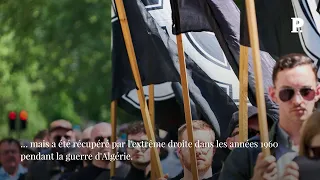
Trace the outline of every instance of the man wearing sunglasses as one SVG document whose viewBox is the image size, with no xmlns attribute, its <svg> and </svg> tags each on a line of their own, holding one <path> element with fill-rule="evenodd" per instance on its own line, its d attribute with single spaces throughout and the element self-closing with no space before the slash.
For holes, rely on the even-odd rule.
<svg viewBox="0 0 320 180">
<path fill-rule="evenodd" d="M 110 177 L 110 172 L 111 164 L 109 160 L 105 160 L 101 158 L 102 159 L 95 158 L 97 154 L 105 154 L 112 153 L 111 148 L 111 146 L 105 146 L 94 147 L 91 151 L 92 157 L 94 157 L 91 164 L 86 167 L 82 169 L 78 172 L 72 175 L 69 179 L 70 180 L 86 180 L 91 179 L 93 180 L 102 178 L 103 179 L 109 179 Z M 92 127 L 90 139 L 91 142 L 107 144 L 111 142 L 112 129 L 110 124 L 109 123 L 101 122 Z M 119 162 L 121 161 L 116 161 L 116 176 L 120 176 L 120 177 L 124 178 L 128 171 L 128 167 L 123 163 Z"/>
<path fill-rule="evenodd" d="M 294 179 L 299 179 L 298 166 L 293 160 L 298 154 L 298 150 L 300 138 L 300 130 L 303 124 L 310 116 L 313 112 L 315 107 L 315 103 L 319 100 L 320 88 L 317 77 L 317 69 L 310 58 L 301 54 L 290 54 L 280 58 L 276 63 L 272 73 L 273 83 L 273 87 L 270 87 L 269 94 L 274 102 L 278 103 L 279 109 L 279 121 L 273 126 L 269 132 L 269 137 L 270 141 L 278 143 L 278 147 L 270 147 L 271 156 L 264 157 L 261 152 L 261 148 L 237 148 L 232 151 L 225 162 L 224 166 L 220 175 L 220 180 L 245 180 L 250 179 L 255 180 L 268 179 L 285 179 L 289 178 Z M 259 138 L 253 140 L 259 142 Z"/>
<path fill-rule="evenodd" d="M 31 165 L 29 172 L 27 175 L 27 180 L 39 180 L 55 178 L 66 177 L 70 175 L 74 171 L 80 168 L 80 163 L 76 163 L 75 161 L 68 163 L 64 161 L 60 160 L 53 160 L 49 161 L 48 160 L 44 161 L 39 161 Z M 49 154 L 54 153 L 65 154 L 70 152 L 72 148 L 63 147 L 59 147 L 59 143 L 62 142 L 75 141 L 75 135 L 72 128 L 72 124 L 66 120 L 61 119 L 53 121 L 50 125 L 49 130 L 49 142 L 51 146 L 54 143 L 57 146 L 53 146 L 46 150 L 43 154 Z"/>
</svg>

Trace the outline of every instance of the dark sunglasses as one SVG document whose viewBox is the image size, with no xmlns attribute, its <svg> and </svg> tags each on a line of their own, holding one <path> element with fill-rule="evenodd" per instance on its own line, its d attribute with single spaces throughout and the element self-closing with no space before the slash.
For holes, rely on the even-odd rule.
<svg viewBox="0 0 320 180">
<path fill-rule="evenodd" d="M 312 147 L 310 148 L 314 155 L 314 157 L 312 158 L 316 159 L 320 159 L 320 146 L 316 147 Z"/>
<path fill-rule="evenodd" d="M 260 133 L 259 131 L 249 128 L 248 131 L 248 136 L 249 140 L 250 138 L 255 136 Z M 234 137 L 238 135 L 239 135 L 239 133 L 241 132 L 237 131 L 233 133 L 232 133 L 230 137 Z"/>
<path fill-rule="evenodd" d="M 89 142 L 91 140 L 88 138 L 84 138 L 86 139 L 82 139 L 81 142 Z"/>
<path fill-rule="evenodd" d="M 111 136 L 107 137 L 98 136 L 97 138 L 96 136 L 95 140 L 94 138 L 95 142 L 111 142 Z"/>
<path fill-rule="evenodd" d="M 295 94 L 295 89 L 291 88 L 287 88 L 280 90 L 279 95 L 280 100 L 284 102 L 286 102 L 292 99 Z M 310 88 L 307 87 L 299 89 L 300 96 L 301 95 L 305 100 L 309 101 L 313 100 L 316 94 L 315 92 L 316 91 L 311 88 Z"/>
<path fill-rule="evenodd" d="M 71 137 L 67 135 L 63 135 L 65 136 L 56 136 L 53 138 L 55 142 L 57 142 L 61 141 L 62 137 L 63 137 L 68 140 L 72 138 Z"/>
<path fill-rule="evenodd" d="M 135 147 L 129 146 L 131 147 L 128 146 L 130 142 L 131 143 L 135 143 L 142 144 L 142 142 L 146 142 L 143 144 L 147 144 L 148 142 L 148 140 L 143 140 L 139 141 L 133 140 L 128 140 L 126 144 L 126 147 L 129 149 L 135 149 L 139 147 Z M 150 148 L 147 146 L 145 147 L 140 147 L 141 152 L 144 152 Z"/>
<path fill-rule="evenodd" d="M 259 131 L 252 129 L 248 129 L 248 138 L 254 137 L 255 136 L 261 133 L 259 132 L 261 131 Z"/>
</svg>

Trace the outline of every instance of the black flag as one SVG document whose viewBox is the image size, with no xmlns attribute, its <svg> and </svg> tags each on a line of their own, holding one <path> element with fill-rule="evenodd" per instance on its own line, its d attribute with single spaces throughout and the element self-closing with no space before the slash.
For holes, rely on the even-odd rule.
<svg viewBox="0 0 320 180">
<path fill-rule="evenodd" d="M 267 52 L 276 59 L 284 55 L 292 53 L 302 53 L 307 55 L 314 60 L 314 62 L 319 68 L 320 64 L 320 15 L 316 10 L 318 6 L 314 0 L 260 0 L 255 2 L 258 29 L 260 45 L 260 50 Z M 245 46 L 250 46 L 248 29 L 245 5 L 241 13 L 241 44 Z M 300 18 L 304 21 L 304 25 L 299 29 L 298 33 L 293 32 L 293 18 Z M 320 76 L 318 72 L 318 79 Z"/>
<path fill-rule="evenodd" d="M 212 72 L 219 71 L 222 73 L 232 71 L 218 43 L 211 43 L 209 47 L 203 46 L 193 46 L 201 48 L 196 51 L 186 50 L 186 57 L 187 71 L 190 95 L 192 101 L 196 108 L 191 108 L 196 110 L 201 115 L 203 119 L 210 123 L 219 138 L 224 133 L 228 126 L 232 113 L 237 110 L 237 106 L 233 100 L 234 96 L 238 96 L 238 89 L 233 87 L 238 81 L 234 74 L 222 75 Z M 156 77 L 144 84 L 154 83 L 153 79 L 157 79 L 161 82 L 169 82 L 180 81 L 179 65 L 178 58 L 177 47 L 170 30 L 171 24 L 171 19 L 161 19 L 165 13 L 159 13 L 162 11 L 169 12 L 170 17 L 170 1 L 166 1 L 146 0 L 142 2 L 140 1 L 124 0 L 130 29 L 138 60 L 139 62 L 138 51 L 147 51 L 150 47 L 150 51 L 156 51 L 150 42 L 157 44 L 163 55 L 170 55 L 155 61 L 139 61 L 140 72 L 144 72 L 143 68 L 147 68 L 148 66 L 141 64 L 146 62 L 151 63 L 162 63 L 158 66 L 167 67 L 153 72 Z M 117 89 L 132 90 L 134 86 L 126 86 L 135 83 L 131 80 L 130 83 L 123 83 L 120 76 L 113 76 L 114 81 L 113 86 Z M 203 33 L 187 36 L 191 39 L 198 39 L 201 41 L 190 41 L 190 49 L 195 43 L 206 42 L 208 35 Z M 144 33 L 153 38 L 152 41 L 147 41 L 143 38 L 139 38 Z M 216 81 L 211 76 L 218 76 L 222 79 L 225 78 L 226 82 L 220 81 Z M 113 63 L 117 63 L 122 56 L 114 56 Z M 216 70 L 204 68 L 214 66 L 224 67 Z M 114 44 L 122 37 L 113 35 Z M 118 51 L 121 47 L 113 45 L 113 52 Z M 114 66 L 113 70 L 116 74 L 118 69 L 123 66 Z M 114 92 L 115 94 L 121 95 L 129 91 Z M 151 58 L 156 57 L 154 53 L 145 57 Z M 124 78 L 123 73 L 127 73 L 132 71 L 125 71 L 119 70 Z M 236 81 L 227 82 L 235 76 Z M 114 29 L 113 33 L 120 32 Z M 207 53 L 206 49 L 213 52 Z M 115 20 L 113 25 L 119 22 Z M 122 45 L 122 51 L 126 51 Z M 117 86 L 124 86 L 126 87 L 115 87 Z M 120 96 L 114 96 L 116 99 Z M 214 54 L 213 58 L 210 54 Z M 171 77 L 165 79 L 163 77 Z M 158 65 L 151 65 L 155 67 Z"/>
<path fill-rule="evenodd" d="M 257 18 L 257 22 L 259 34 L 260 45 L 260 49 L 267 52 L 271 55 L 277 59 L 281 56 L 294 52 L 299 53 L 304 53 L 304 52 L 300 43 L 299 36 L 297 33 L 291 33 L 292 27 L 292 23 L 291 18 L 295 17 L 294 12 L 292 5 L 291 0 L 284 0 L 280 1 L 274 0 L 260 0 L 255 2 L 256 12 Z M 248 25 L 245 5 L 241 12 L 241 44 L 246 46 L 250 46 L 250 43 L 248 29 Z"/>
<path fill-rule="evenodd" d="M 165 46 L 158 37 L 151 33 L 150 29 L 144 21 L 139 9 L 137 6 L 135 1 L 125 1 L 124 4 L 128 20 L 137 61 L 139 68 L 141 78 L 143 85 L 154 84 L 161 84 L 161 83 L 178 81 L 174 74 L 174 70 L 165 63 L 165 59 L 170 59 L 170 56 Z M 115 13 L 112 19 L 113 38 L 112 65 L 113 74 L 112 79 L 113 79 L 112 98 L 113 100 L 119 98 L 123 95 L 136 87 L 129 61 L 124 41 L 120 24 L 118 18 Z M 115 5 L 114 8 L 114 12 L 116 12 Z"/>
<path fill-rule="evenodd" d="M 150 29 L 144 21 L 139 9 L 135 1 L 126 0 L 124 3 L 136 56 L 143 85 L 146 100 L 149 99 L 148 84 L 154 84 L 155 120 L 159 127 L 168 131 L 172 128 L 176 130 L 183 120 L 183 116 L 181 114 L 179 105 L 176 101 L 174 93 L 171 86 L 171 82 L 178 81 L 180 79 L 176 77 L 174 67 L 168 66 L 165 62 L 171 58 L 168 51 L 162 41 L 157 37 L 152 34 Z M 117 100 L 119 107 L 138 119 L 142 119 L 140 108 L 140 104 L 137 93 L 136 87 L 129 61 L 126 48 L 123 37 L 120 23 L 116 12 L 116 8 L 113 1 L 112 10 L 112 100 Z"/>
<path fill-rule="evenodd" d="M 213 32 L 218 40 L 221 47 L 226 56 L 228 61 L 233 69 L 234 73 L 238 76 L 239 72 L 240 36 L 240 12 L 233 0 L 195 0 L 191 1 L 185 0 L 171 0 L 172 10 L 173 28 L 174 26 L 173 34 L 184 33 L 197 32 L 205 30 Z M 273 67 L 275 63 L 274 59 L 267 53 L 261 52 L 261 58 L 265 97 L 266 101 L 267 112 L 269 116 L 276 120 L 278 119 L 278 108 L 274 102 L 272 102 L 267 93 L 270 86 L 272 86 L 272 78 L 271 76 Z M 249 89 L 248 95 L 251 103 L 255 106 L 255 81 L 253 69 L 253 63 L 251 53 L 249 52 Z M 193 15 L 193 17 L 189 17 L 189 13 Z"/>
<path fill-rule="evenodd" d="M 216 27 L 216 23 L 214 18 L 213 17 L 213 13 L 210 5 L 210 1 L 204 0 L 194 0 L 190 1 L 186 0 L 170 0 L 172 12 L 172 17 L 173 27 L 172 25 L 173 34 L 179 34 L 189 32 L 213 31 L 214 31 L 214 27 Z"/>
</svg>

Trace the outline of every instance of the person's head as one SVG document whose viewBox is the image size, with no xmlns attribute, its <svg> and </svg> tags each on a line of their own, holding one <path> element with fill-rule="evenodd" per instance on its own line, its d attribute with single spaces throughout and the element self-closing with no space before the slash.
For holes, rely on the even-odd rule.
<svg viewBox="0 0 320 180">
<path fill-rule="evenodd" d="M 133 165 L 140 166 L 146 166 L 150 163 L 151 157 L 151 153 L 150 148 L 146 147 L 147 148 L 141 147 L 134 147 L 136 148 L 131 147 L 127 147 L 127 152 L 131 157 L 132 158 L 131 162 Z M 127 129 L 127 141 L 128 139 L 127 145 L 131 142 L 138 142 L 140 143 L 144 141 L 145 142 L 149 142 L 145 129 L 143 121 L 138 121 L 129 125 Z M 155 136 L 157 140 L 158 137 L 158 130 L 156 128 Z"/>
<path fill-rule="evenodd" d="M 90 142 L 92 130 L 93 128 L 93 126 L 88 126 L 90 127 L 85 128 L 81 134 L 81 142 Z M 81 154 L 85 155 L 89 155 L 91 152 L 90 153 L 90 148 L 88 147 L 84 147 L 80 148 L 80 150 Z"/>
<path fill-rule="evenodd" d="M 240 141 L 239 132 L 239 111 L 235 111 L 237 112 L 233 113 L 232 117 L 229 124 L 228 131 L 228 136 L 226 140 L 228 147 L 231 150 L 235 148 L 235 147 L 231 145 L 231 143 L 238 142 Z M 248 109 L 248 139 L 249 139 L 257 135 L 259 135 L 259 129 L 258 112 L 257 108 L 253 106 L 249 106 Z M 272 125 L 272 121 L 269 117 L 268 119 L 268 125 Z"/>
<path fill-rule="evenodd" d="M 72 124 L 69 121 L 61 119 L 60 120 L 56 120 L 51 123 L 49 129 L 49 139 L 51 143 L 53 142 L 57 143 L 61 141 L 67 141 L 73 139 L 74 139 L 74 134 L 71 132 L 73 132 L 72 128 Z"/>
<path fill-rule="evenodd" d="M 0 163 L 6 172 L 11 175 L 15 173 L 16 172 L 21 161 L 20 152 L 21 154 L 21 147 L 19 141 L 15 139 L 11 138 L 5 138 L 7 139 L 2 139 L 0 142 Z"/>
<path fill-rule="evenodd" d="M 194 120 L 192 121 L 193 131 L 193 135 L 195 143 L 199 142 L 199 145 L 201 145 L 201 147 L 199 146 L 194 149 L 196 150 L 197 166 L 199 174 L 201 174 L 207 172 L 211 166 L 213 157 L 216 149 L 207 144 L 208 145 L 202 144 L 205 143 L 214 143 L 215 139 L 215 134 L 210 125 L 205 122 L 201 120 Z M 191 172 L 191 168 L 190 151 L 188 147 L 178 147 L 177 152 L 178 155 L 182 165 L 188 170 Z M 186 123 L 179 128 L 178 133 L 178 140 L 179 142 L 188 141 L 188 137 Z"/>
<path fill-rule="evenodd" d="M 81 142 L 90 142 L 92 130 L 93 128 L 93 126 L 88 126 L 90 127 L 85 128 L 82 133 L 81 136 Z M 82 150 L 80 150 L 82 154 L 90 154 L 90 148 L 84 147 L 82 148 L 80 149 Z"/>
<path fill-rule="evenodd" d="M 316 159 L 320 159 L 320 112 L 316 111 L 318 112 L 314 112 L 311 116 L 305 123 L 302 130 L 302 135 L 300 141 L 300 155 Z"/>
<path fill-rule="evenodd" d="M 68 149 L 66 148 L 62 148 L 58 146 L 59 142 L 62 141 L 66 141 L 64 142 L 71 141 L 72 141 L 76 138 L 72 129 L 72 125 L 69 121 L 60 119 L 61 120 L 56 120 L 51 123 L 49 129 L 49 139 L 50 143 L 54 143 L 57 145 L 52 149 L 55 151 L 64 152 Z"/>
<path fill-rule="evenodd" d="M 108 144 L 105 142 L 111 142 L 112 129 L 111 124 L 105 122 L 101 122 L 93 126 L 91 133 L 90 141 L 98 143 L 99 142 L 104 144 L 103 147 L 97 147 L 92 149 L 91 152 L 94 156 L 95 155 L 99 152 L 102 153 L 111 153 L 111 145 L 109 146 L 105 146 Z"/>
<path fill-rule="evenodd" d="M 48 131 L 49 130 L 45 129 L 40 131 L 34 136 L 33 141 L 36 142 L 47 142 L 48 140 Z"/>
<path fill-rule="evenodd" d="M 297 126 L 301 127 L 302 123 L 311 115 L 314 110 L 315 104 L 318 101 L 320 92 L 320 86 L 318 85 L 317 74 L 317 69 L 310 58 L 304 55 L 300 54 L 290 54 L 280 58 L 276 63 L 275 67 L 274 67 L 272 76 L 273 82 L 273 87 L 269 87 L 269 93 L 273 101 L 279 105 L 279 121 L 280 125 L 284 128 L 288 126 Z"/>
</svg>

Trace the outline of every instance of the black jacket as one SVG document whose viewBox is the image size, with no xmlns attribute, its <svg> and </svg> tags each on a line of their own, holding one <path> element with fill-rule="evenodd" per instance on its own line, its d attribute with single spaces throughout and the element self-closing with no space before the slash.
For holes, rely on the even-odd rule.
<svg viewBox="0 0 320 180">
<path fill-rule="evenodd" d="M 145 177 L 145 172 L 146 171 L 135 168 L 131 163 L 130 165 L 130 169 L 127 175 L 123 178 L 119 177 L 119 174 L 118 176 L 116 172 L 116 177 L 113 177 L 112 180 L 149 180 L 150 178 L 150 173 L 146 176 Z"/>
<path fill-rule="evenodd" d="M 227 158 L 222 168 L 222 170 L 220 174 L 219 180 L 248 180 L 252 178 L 258 154 L 262 152 L 260 144 L 260 139 L 259 137 L 255 137 L 251 139 L 248 141 L 254 143 L 254 142 L 258 143 L 258 148 L 237 148 L 232 151 Z M 269 140 L 273 142 L 276 142 L 276 130 L 278 126 L 278 123 L 274 123 L 274 124 L 270 130 L 269 135 Z M 275 149 L 271 147 L 270 152 L 271 150 L 271 155 L 275 155 Z"/>
</svg>

